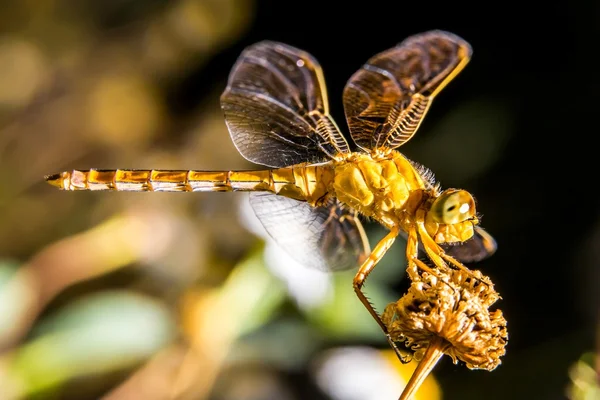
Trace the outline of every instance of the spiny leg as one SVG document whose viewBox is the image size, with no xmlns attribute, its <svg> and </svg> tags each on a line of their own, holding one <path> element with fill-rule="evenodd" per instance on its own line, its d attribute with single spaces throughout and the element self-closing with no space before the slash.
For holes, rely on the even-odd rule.
<svg viewBox="0 0 600 400">
<path fill-rule="evenodd" d="M 390 345 L 394 350 L 401 362 L 405 363 L 411 361 L 401 353 L 396 344 L 391 338 L 388 332 L 387 326 L 383 322 L 381 318 L 363 292 L 362 288 L 368 276 L 385 254 L 394 242 L 399 232 L 398 228 L 394 227 L 375 247 L 366 260 L 362 264 L 354 278 L 353 285 L 357 296 L 361 302 L 380 326 L 386 337 Z"/>
<path fill-rule="evenodd" d="M 384 331 L 387 329 L 386 327 L 372 305 L 361 290 L 368 276 L 394 242 L 399 232 L 398 228 L 393 228 L 375 247 L 365 261 L 363 262 L 354 278 L 353 283 L 354 289 L 359 299 Z"/>
</svg>

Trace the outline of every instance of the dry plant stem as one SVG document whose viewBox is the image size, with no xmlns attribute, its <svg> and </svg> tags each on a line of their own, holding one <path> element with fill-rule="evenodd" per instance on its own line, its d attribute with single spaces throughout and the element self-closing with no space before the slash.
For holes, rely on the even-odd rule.
<svg viewBox="0 0 600 400">
<path fill-rule="evenodd" d="M 443 350 L 446 344 L 443 338 L 435 338 L 430 343 L 423 357 L 420 361 L 398 400 L 410 400 L 426 378 L 431 372 L 437 363 L 444 354 Z"/>
</svg>

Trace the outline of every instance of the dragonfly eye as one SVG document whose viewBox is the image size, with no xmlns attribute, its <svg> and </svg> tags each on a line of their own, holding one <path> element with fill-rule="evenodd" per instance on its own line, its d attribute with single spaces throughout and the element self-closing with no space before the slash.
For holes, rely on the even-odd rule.
<svg viewBox="0 0 600 400">
<path fill-rule="evenodd" d="M 447 189 L 434 201 L 430 211 L 434 220 L 439 223 L 448 224 L 456 224 L 472 218 L 475 216 L 475 202 L 471 194 L 463 190 Z"/>
</svg>

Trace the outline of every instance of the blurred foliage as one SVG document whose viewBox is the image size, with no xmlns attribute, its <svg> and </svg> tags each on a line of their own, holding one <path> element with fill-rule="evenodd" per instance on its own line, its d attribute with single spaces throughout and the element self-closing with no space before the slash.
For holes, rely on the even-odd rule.
<svg viewBox="0 0 600 400">
<path fill-rule="evenodd" d="M 168 312 L 163 305 L 153 300 L 132 293 L 104 292 L 84 298 L 66 307 L 58 313 L 39 323 L 33 337 L 25 344 L 6 356 L 4 369 L 8 379 L 3 380 L 3 388 L 11 388 L 15 392 L 3 398 L 19 397 L 29 397 L 50 392 L 66 382 L 83 376 L 98 375 L 112 371 L 139 365 L 172 339 L 173 323 Z"/>
<path fill-rule="evenodd" d="M 356 299 L 351 286 L 352 272 L 331 275 L 298 270 L 257 226 L 242 194 L 202 194 L 62 193 L 44 185 L 43 175 L 72 168 L 150 168 L 241 169 L 250 167 L 230 142 L 218 102 L 227 74 L 253 26 L 275 36 L 322 44 L 316 58 L 331 56 L 324 72 L 335 89 L 345 82 L 344 68 L 357 69 L 364 57 L 403 38 L 380 35 L 372 44 L 356 46 L 352 35 L 365 36 L 354 18 L 338 18 L 351 24 L 331 27 L 349 36 L 324 38 L 319 30 L 309 37 L 311 25 L 330 26 L 337 19 L 317 13 L 315 4 L 302 6 L 297 19 L 288 22 L 289 10 L 271 16 L 284 3 L 247 0 L 81 0 L 2 0 L 0 18 L 0 323 L 0 399 L 228 399 L 288 399 L 383 400 L 397 397 L 415 366 L 398 364 L 372 318 Z M 433 115 L 422 124 L 429 134 L 416 136 L 406 154 L 431 168 L 446 187 L 468 185 L 479 188 L 487 220 L 516 240 L 500 242 L 499 258 L 504 264 L 490 275 L 505 276 L 498 289 L 513 287 L 529 300 L 530 283 L 523 278 L 508 244 L 532 239 L 520 235 L 528 215 L 546 215 L 525 204 L 520 188 L 536 185 L 530 172 L 522 182 L 509 174 L 521 168 L 506 156 L 520 121 L 513 104 L 523 100 L 475 91 L 471 97 L 441 97 Z M 559 385 L 572 400 L 598 399 L 598 374 L 589 355 L 575 361 L 583 351 L 593 351 L 580 327 L 565 327 L 542 315 L 539 319 L 570 332 L 546 341 L 537 338 L 549 331 L 525 332 L 514 322 L 523 305 L 504 295 L 510 332 L 521 332 L 509 345 L 506 365 L 486 376 L 444 366 L 426 381 L 417 399 L 480 398 L 485 389 L 488 398 L 553 398 Z M 400 239 L 370 278 L 365 288 L 379 310 L 398 297 L 404 289 L 404 245 Z M 596 319 L 590 296 L 597 291 L 597 273 L 584 268 L 597 264 L 598 232 L 575 249 L 581 256 L 572 274 L 579 300 L 577 312 Z M 385 234 L 380 226 L 366 224 L 372 246 Z M 517 352 L 510 347 L 532 335 L 535 348 Z M 519 215 L 506 201 L 511 194 L 525 210 Z M 338 57 L 351 47 L 360 62 Z M 339 109 L 339 90 L 331 94 L 332 110 Z M 504 173 L 494 183 L 485 178 L 499 169 Z M 212 62 L 226 53 L 226 68 Z M 256 40 L 273 39 L 262 33 Z M 336 51 L 327 51 L 335 39 Z"/>
<path fill-rule="evenodd" d="M 598 355 L 590 352 L 583 355 L 572 367 L 569 374 L 572 382 L 568 389 L 568 395 L 570 400 L 591 400 L 600 398 L 600 371 L 597 370 L 599 364 Z"/>
</svg>

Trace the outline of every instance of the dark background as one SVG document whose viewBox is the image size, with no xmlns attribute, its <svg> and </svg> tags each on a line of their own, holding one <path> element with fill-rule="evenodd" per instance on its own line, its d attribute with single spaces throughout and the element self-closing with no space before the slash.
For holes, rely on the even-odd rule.
<svg viewBox="0 0 600 400">
<path fill-rule="evenodd" d="M 0 144 L 3 190 L 0 204 L 2 256 L 24 265 L 51 244 L 80 233 L 111 216 L 113 210 L 127 210 L 139 197 L 100 197 L 85 192 L 76 198 L 53 192 L 41 182 L 42 175 L 63 169 L 88 167 L 235 168 L 246 166 L 239 158 L 232 161 L 219 156 L 234 149 L 228 141 L 214 153 L 193 141 L 220 124 L 216 100 L 236 59 L 246 46 L 265 39 L 280 41 L 310 52 L 322 64 L 328 88 L 331 113 L 342 129 L 346 131 L 341 96 L 346 80 L 369 58 L 413 34 L 432 29 L 448 30 L 466 39 L 473 46 L 473 58 L 466 68 L 436 99 L 416 137 L 400 149 L 408 157 L 432 169 L 444 187 L 462 187 L 475 195 L 483 226 L 498 240 L 497 254 L 475 266 L 491 278 L 502 298 L 498 304 L 507 319 L 510 338 L 502 365 L 493 372 L 471 371 L 444 359 L 434 372 L 447 399 L 510 399 L 563 399 L 570 381 L 569 370 L 584 353 L 594 351 L 597 341 L 599 295 L 600 221 L 595 160 L 599 85 L 597 56 L 600 33 L 600 9 L 594 1 L 535 5 L 524 2 L 504 2 L 467 4 L 387 1 L 348 2 L 255 0 L 231 2 L 243 16 L 222 23 L 218 12 L 208 12 L 205 21 L 215 33 L 228 28 L 227 39 L 214 44 L 187 44 L 184 67 L 156 69 L 145 57 L 130 55 L 133 70 L 148 68 L 153 96 L 161 100 L 161 124 L 132 140 L 93 134 L 94 129 L 81 128 L 86 115 L 76 96 L 127 56 L 110 49 L 121 46 L 134 54 L 152 55 L 153 46 L 141 47 L 143 24 L 165 14 L 170 2 L 113 0 L 102 3 L 90 2 L 32 2 L 30 10 L 18 2 L 5 1 L 0 33 L 19 35 L 45 50 L 49 83 L 25 104 L 2 108 L 0 133 L 11 146 Z M 162 298 L 174 298 L 191 274 L 153 271 L 150 278 L 141 270 L 108 271 L 100 276 L 80 276 L 87 268 L 82 264 L 73 278 L 67 278 L 42 297 L 40 315 L 46 316 L 86 294 L 109 288 L 130 288 Z M 202 258 L 223 271 L 233 267 L 252 247 L 247 233 L 223 227 L 235 217 L 219 201 L 200 196 L 198 202 L 162 197 L 161 207 L 179 207 L 191 219 L 199 210 L 210 217 L 193 222 L 207 231 L 212 255 Z M 57 398 L 80 398 L 78 393 L 104 394 L 128 374 L 113 378 L 66 387 Z M 287 383 L 304 398 L 317 398 L 307 373 L 297 372 L 287 376 Z M 211 272 L 194 277 L 197 286 L 218 282 L 225 272 Z M 43 278 L 59 276 L 52 261 L 45 271 L 37 262 Z M 406 280 L 397 280 L 393 287 L 399 297 L 406 288 Z M 66 111 L 54 112 L 54 103 L 68 98 Z M 20 338 L 10 344 L 13 349 L 28 338 L 26 327 Z M 80 55 L 71 65 L 63 47 Z M 215 117 L 199 117 L 203 109 L 214 110 Z M 227 135 L 223 132 L 214 142 L 218 148 Z M 51 21 L 41 28 L 35 18 Z M 134 112 L 118 114 L 124 122 Z M 211 125 L 201 124 L 204 119 L 218 121 Z M 182 230 L 180 237 L 193 234 Z"/>
</svg>

